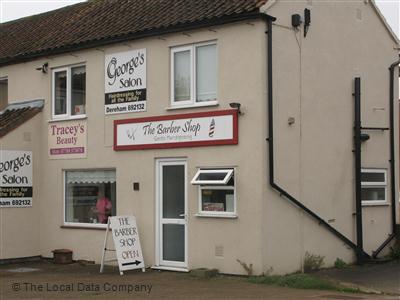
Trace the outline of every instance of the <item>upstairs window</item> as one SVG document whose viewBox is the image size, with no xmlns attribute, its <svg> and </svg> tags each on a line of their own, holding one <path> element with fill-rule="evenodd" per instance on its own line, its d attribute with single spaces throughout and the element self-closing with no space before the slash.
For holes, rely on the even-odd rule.
<svg viewBox="0 0 400 300">
<path fill-rule="evenodd" d="M 207 104 L 217 100 L 217 46 L 215 42 L 172 48 L 171 53 L 171 106 L 193 106 Z"/>
<path fill-rule="evenodd" d="M 8 104 L 8 82 L 7 78 L 0 78 L 0 111 L 6 108 Z"/>
<path fill-rule="evenodd" d="M 86 71 L 85 66 L 72 66 L 53 70 L 53 94 L 52 96 L 53 118 L 72 118 L 85 115 L 86 111 Z"/>
<path fill-rule="evenodd" d="M 361 196 L 363 204 L 385 204 L 387 200 L 387 181 L 386 170 L 372 169 L 362 169 L 361 174 L 361 184 L 362 188 L 361 192 Z"/>
</svg>

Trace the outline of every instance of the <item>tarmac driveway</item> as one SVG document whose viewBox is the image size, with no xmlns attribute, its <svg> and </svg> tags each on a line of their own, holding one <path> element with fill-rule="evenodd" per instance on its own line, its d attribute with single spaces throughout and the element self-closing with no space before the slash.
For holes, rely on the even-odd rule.
<svg viewBox="0 0 400 300">
<path fill-rule="evenodd" d="M 294 299 L 298 300 L 305 299 L 346 299 L 350 300 L 377 299 L 399 299 L 395 296 L 356 294 L 349 294 L 326 291 L 300 290 L 249 283 L 244 277 L 222 276 L 211 279 L 199 279 L 184 273 L 162 272 L 150 270 L 143 273 L 136 271 L 126 272 L 124 276 L 119 275 L 117 268 L 107 267 L 104 274 L 99 274 L 99 267 L 95 265 L 87 265 L 83 266 L 78 264 L 66 265 L 55 265 L 46 261 L 32 263 L 5 265 L 0 266 L 0 299 L 92 299 L 278 299 Z"/>
<path fill-rule="evenodd" d="M 328 269 L 320 271 L 316 274 L 344 282 L 392 294 L 400 295 L 400 261 L 392 261 L 392 262 L 380 264 L 366 264 L 362 266 L 353 266 L 343 269 Z"/>
</svg>

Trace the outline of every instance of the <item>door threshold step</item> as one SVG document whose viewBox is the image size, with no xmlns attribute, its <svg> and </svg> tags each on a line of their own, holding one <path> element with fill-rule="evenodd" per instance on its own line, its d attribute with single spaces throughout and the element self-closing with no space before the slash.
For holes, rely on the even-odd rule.
<svg viewBox="0 0 400 300">
<path fill-rule="evenodd" d="M 186 268 L 173 267 L 163 266 L 152 266 L 151 269 L 160 270 L 172 271 L 181 272 L 188 272 L 190 271 Z"/>
</svg>

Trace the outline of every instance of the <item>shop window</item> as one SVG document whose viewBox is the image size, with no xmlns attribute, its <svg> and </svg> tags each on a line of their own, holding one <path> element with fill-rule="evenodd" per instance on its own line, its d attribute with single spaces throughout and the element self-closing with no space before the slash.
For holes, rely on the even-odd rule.
<svg viewBox="0 0 400 300">
<path fill-rule="evenodd" d="M 387 177 L 386 170 L 370 169 L 362 169 L 361 174 L 361 186 L 362 184 L 361 196 L 363 204 L 379 204 L 386 203 L 387 199 Z"/>
<path fill-rule="evenodd" d="M 171 53 L 171 106 L 185 106 L 208 105 L 217 100 L 217 46 L 215 42 L 172 48 Z"/>
<path fill-rule="evenodd" d="M 84 116 L 86 112 L 86 71 L 85 66 L 75 66 L 63 68 L 53 70 L 53 97 L 52 95 L 53 118 L 71 118 Z"/>
<path fill-rule="evenodd" d="M 234 172 L 234 169 L 200 169 L 192 179 L 191 183 L 199 186 L 199 215 L 210 216 L 235 216 L 236 212 L 236 196 Z"/>
<path fill-rule="evenodd" d="M 7 78 L 0 78 L 0 111 L 6 108 L 8 104 L 8 82 Z"/>
<path fill-rule="evenodd" d="M 108 217 L 116 215 L 116 177 L 115 170 L 83 170 L 81 171 L 65 171 L 65 223 L 94 224 L 106 224 Z"/>
</svg>

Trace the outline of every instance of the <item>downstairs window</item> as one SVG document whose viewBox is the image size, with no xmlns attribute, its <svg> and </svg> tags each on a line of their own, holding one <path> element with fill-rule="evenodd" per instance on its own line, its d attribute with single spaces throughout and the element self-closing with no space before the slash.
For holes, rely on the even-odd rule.
<svg viewBox="0 0 400 300">
<path fill-rule="evenodd" d="M 116 216 L 116 174 L 115 170 L 81 170 L 79 171 L 65 171 L 65 217 L 64 222 L 67 224 L 71 223 L 88 224 L 106 224 L 109 216 Z"/>
<path fill-rule="evenodd" d="M 195 176 L 193 178 L 191 183 L 199 186 L 199 215 L 210 216 L 235 216 L 236 212 L 236 195 L 235 184 L 234 169 L 199 169 Z"/>
</svg>

